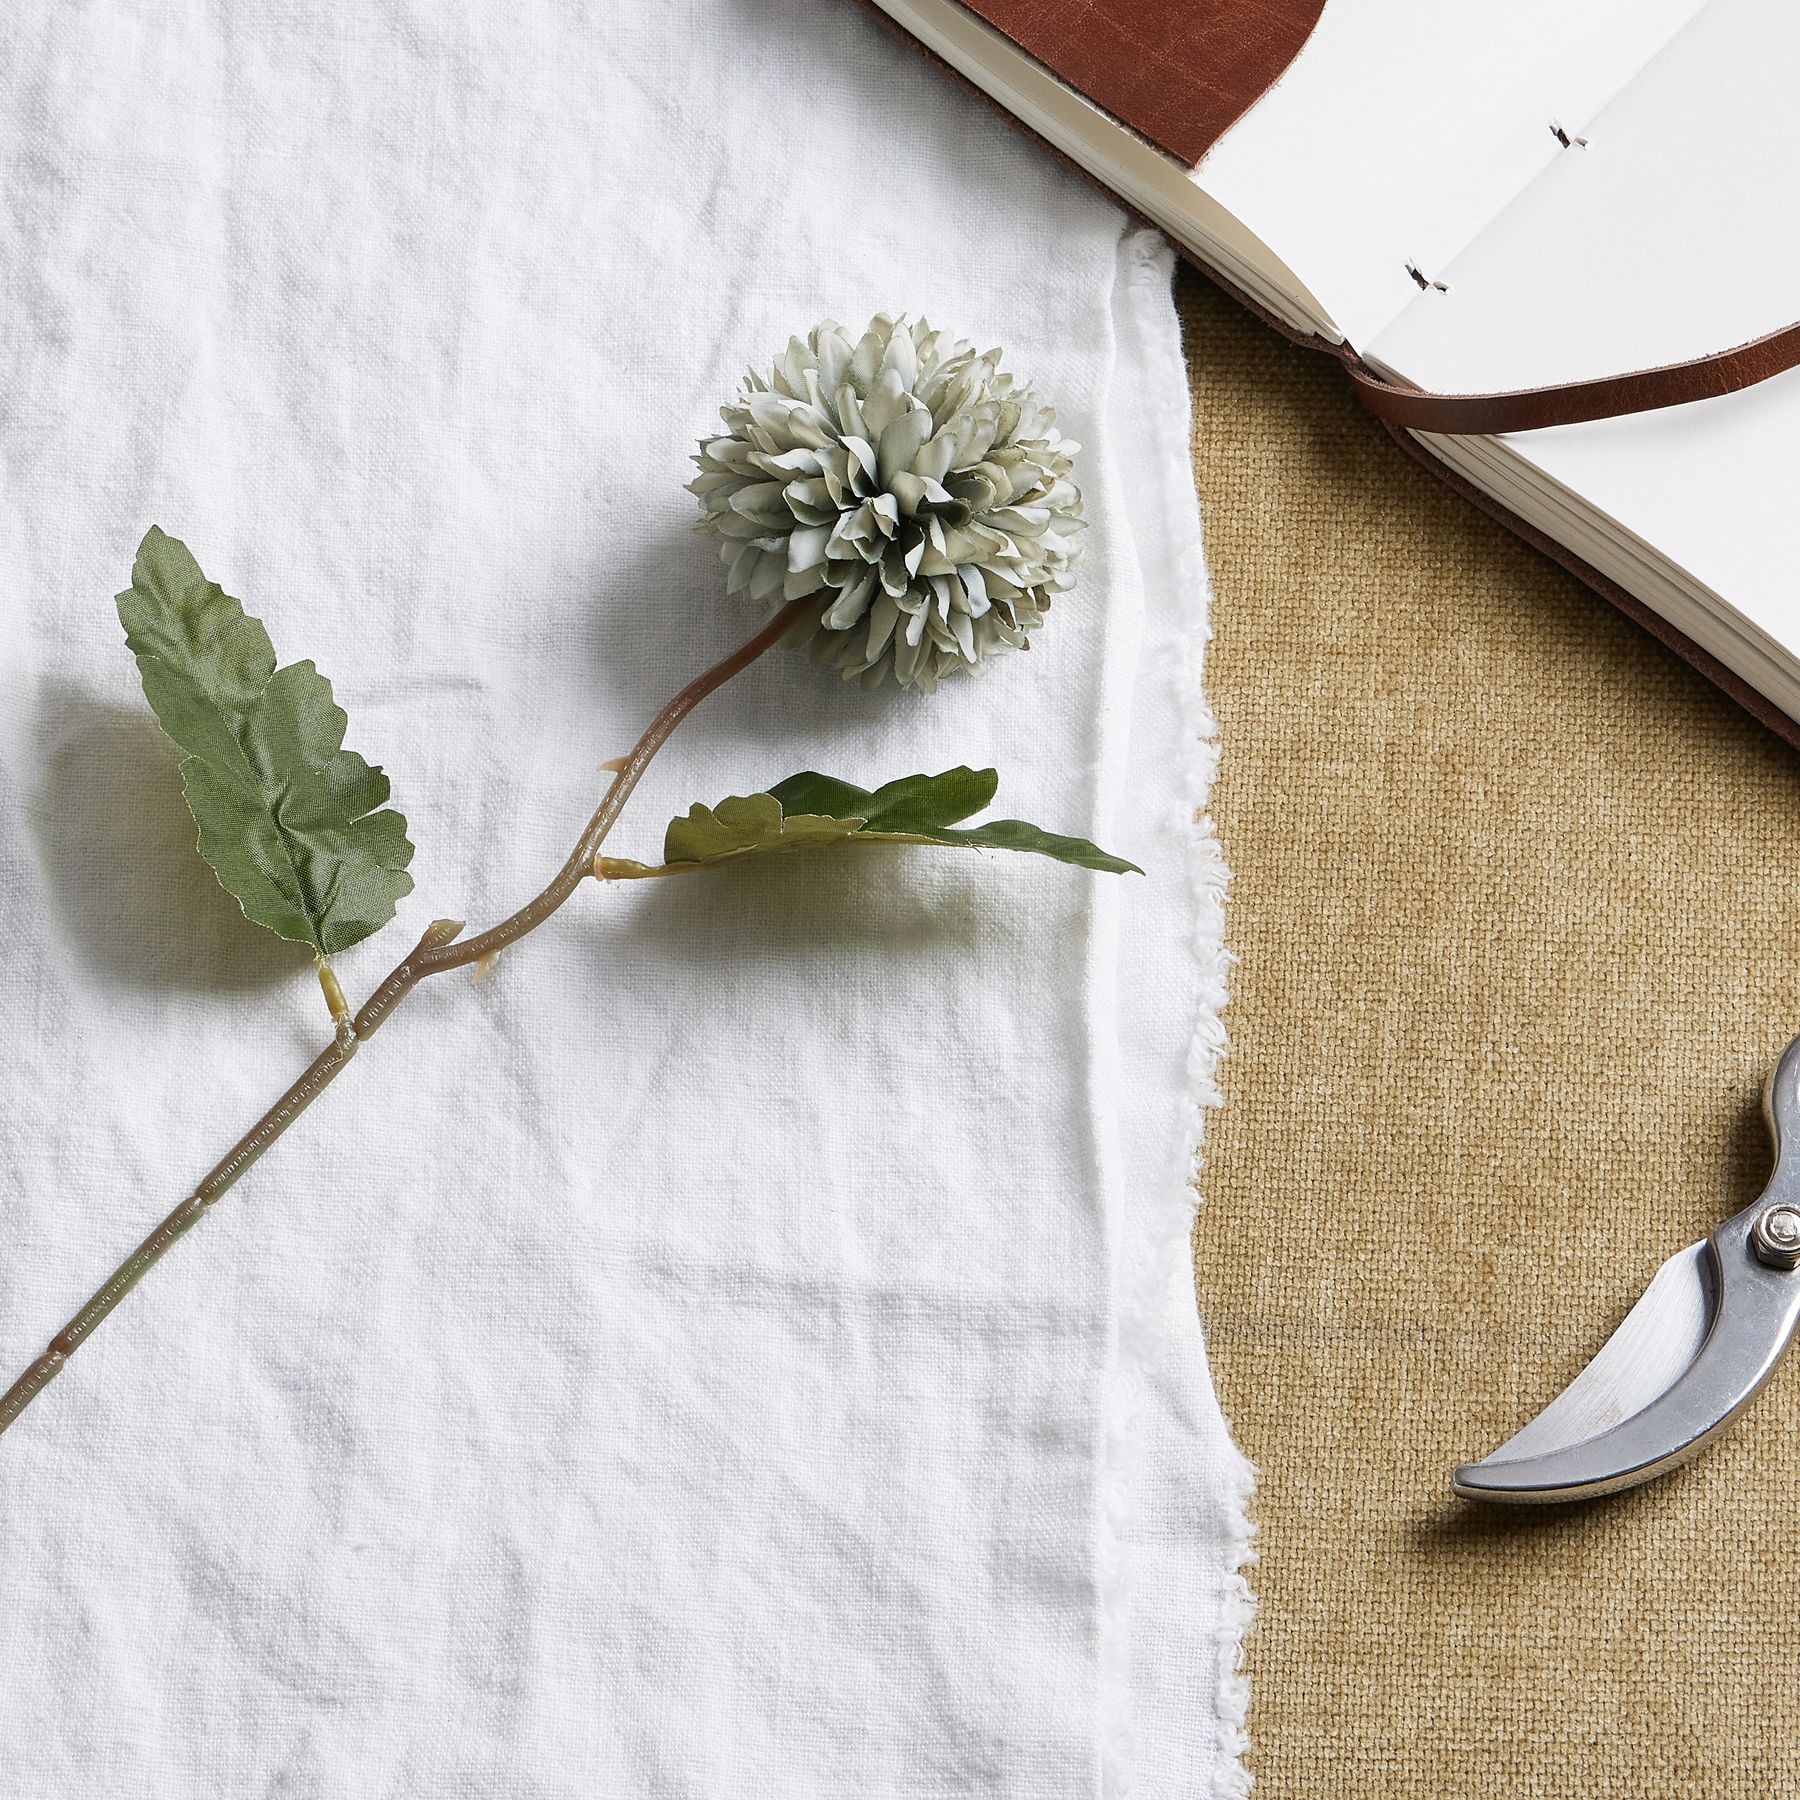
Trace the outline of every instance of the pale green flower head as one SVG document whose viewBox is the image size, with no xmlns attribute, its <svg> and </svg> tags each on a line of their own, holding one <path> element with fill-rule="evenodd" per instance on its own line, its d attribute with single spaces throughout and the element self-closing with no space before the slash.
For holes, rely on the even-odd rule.
<svg viewBox="0 0 1800 1800">
<path fill-rule="evenodd" d="M 736 401 L 720 409 L 726 433 L 702 441 L 691 487 L 704 509 L 699 528 L 719 539 L 731 590 L 768 605 L 817 596 L 796 634 L 816 660 L 872 684 L 888 676 L 930 692 L 945 676 L 973 670 L 994 653 L 1026 646 L 1057 593 L 1071 589 L 1086 527 L 1071 462 L 1080 447 L 1057 432 L 1054 411 L 999 364 L 999 351 L 982 352 L 927 325 L 879 315 L 858 339 L 830 320 L 794 340 L 766 378 L 750 375 Z"/>
</svg>

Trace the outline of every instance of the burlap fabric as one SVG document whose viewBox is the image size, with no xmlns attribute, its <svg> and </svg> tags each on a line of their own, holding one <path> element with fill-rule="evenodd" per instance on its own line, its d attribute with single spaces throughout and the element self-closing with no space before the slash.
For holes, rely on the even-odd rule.
<svg viewBox="0 0 1800 1800">
<path fill-rule="evenodd" d="M 1759 1798 L 1800 1793 L 1800 1360 L 1791 1363 L 1735 1432 L 1691 1468 L 1633 1495 L 1549 1512 L 1480 1510 L 1449 1496 L 1450 1467 L 1508 1436 L 1590 1357 L 1664 1257 L 1755 1196 L 1768 1160 L 1756 1099 L 1765 1071 L 1800 1025 L 1800 760 L 1590 592 L 1433 482 L 1359 410 L 1335 364 L 1290 348 L 1198 279 L 1184 275 L 1197 475 L 1217 596 L 1209 684 L 1225 747 L 1214 809 L 1231 867 L 1234 969 L 1224 1111 L 1213 1115 L 1197 1247 L 1198 1290 L 1223 1403 L 1260 1474 L 1258 1621 L 1251 1640 L 1253 1764 L 1265 1800 L 1494 1796 Z"/>
</svg>

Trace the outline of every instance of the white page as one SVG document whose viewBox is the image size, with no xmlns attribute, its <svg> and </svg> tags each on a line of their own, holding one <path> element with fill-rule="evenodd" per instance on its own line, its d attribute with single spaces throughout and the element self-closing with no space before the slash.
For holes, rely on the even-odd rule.
<svg viewBox="0 0 1800 1800">
<path fill-rule="evenodd" d="M 1407 261 L 1436 279 L 1466 243 L 1561 152 L 1550 122 L 1576 133 L 1699 10 L 1702 0 L 1495 0 L 1426 6 L 1415 0 L 1330 0 L 1317 29 L 1286 74 L 1205 157 L 1194 177 L 1205 192 L 1247 224 L 1323 301 L 1348 340 L 1362 347 L 1419 294 Z"/>
<path fill-rule="evenodd" d="M 1449 294 L 1422 294 L 1371 347 L 1371 359 L 1436 392 L 1506 389 L 1647 367 L 1727 348 L 1791 322 L 1800 312 L 1800 243 L 1792 224 L 1800 198 L 1800 117 L 1789 91 L 1800 62 L 1800 11 L 1772 0 L 1716 0 L 1591 124 L 1589 147 L 1567 151 L 1448 268 Z M 1659 412 L 1504 438 L 1510 452 L 1658 550 L 1777 642 L 1800 646 L 1800 602 L 1784 532 L 1800 490 L 1800 371 L 1733 395 Z"/>
</svg>

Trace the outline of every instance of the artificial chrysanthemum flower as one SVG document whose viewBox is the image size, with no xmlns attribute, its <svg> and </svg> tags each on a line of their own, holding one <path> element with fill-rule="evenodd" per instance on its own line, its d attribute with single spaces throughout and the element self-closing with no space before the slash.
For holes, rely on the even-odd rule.
<svg viewBox="0 0 1800 1800">
<path fill-rule="evenodd" d="M 930 692 L 947 675 L 972 669 L 998 651 L 1025 647 L 1056 593 L 1070 589 L 1086 526 L 1070 460 L 1080 447 L 1059 435 L 1053 410 L 999 365 L 999 351 L 982 352 L 927 325 L 880 315 L 857 340 L 829 320 L 793 341 L 767 377 L 750 376 L 737 400 L 720 410 L 727 432 L 702 441 L 691 487 L 704 509 L 699 528 L 719 538 L 731 590 L 770 605 L 817 596 L 795 633 L 817 660 L 873 684 L 887 675 Z"/>
</svg>

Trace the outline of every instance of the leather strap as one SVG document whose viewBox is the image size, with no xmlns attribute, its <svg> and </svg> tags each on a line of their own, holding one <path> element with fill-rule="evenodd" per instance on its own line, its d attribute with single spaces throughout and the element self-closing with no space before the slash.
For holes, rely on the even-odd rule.
<svg viewBox="0 0 1800 1800">
<path fill-rule="evenodd" d="M 1733 348 L 1688 361 L 1622 374 L 1531 389 L 1467 395 L 1434 394 L 1381 377 L 1355 359 L 1346 363 L 1360 398 L 1379 419 L 1401 429 L 1452 435 L 1491 435 L 1530 430 L 1659 409 L 1738 391 L 1800 364 L 1800 322 Z"/>
</svg>

